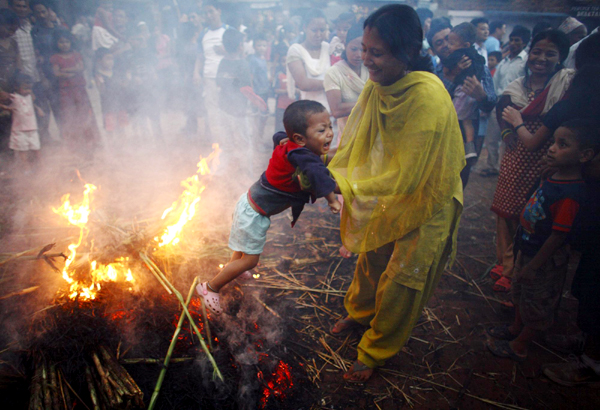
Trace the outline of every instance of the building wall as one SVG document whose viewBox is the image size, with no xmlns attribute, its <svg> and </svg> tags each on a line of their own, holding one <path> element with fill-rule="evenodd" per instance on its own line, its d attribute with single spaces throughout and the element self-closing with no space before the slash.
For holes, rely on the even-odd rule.
<svg viewBox="0 0 600 410">
<path fill-rule="evenodd" d="M 567 0 L 437 0 L 439 9 L 452 10 L 486 10 L 509 11 L 539 12 L 556 13 L 568 13 L 571 7 L 571 1 Z"/>
</svg>

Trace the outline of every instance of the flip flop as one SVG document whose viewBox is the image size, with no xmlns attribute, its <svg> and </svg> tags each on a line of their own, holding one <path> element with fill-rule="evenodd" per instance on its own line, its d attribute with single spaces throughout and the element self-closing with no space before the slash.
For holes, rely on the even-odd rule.
<svg viewBox="0 0 600 410">
<path fill-rule="evenodd" d="M 204 299 L 207 308 L 214 314 L 219 315 L 223 313 L 223 310 L 220 304 L 220 297 L 218 293 L 208 290 L 207 283 L 208 282 L 204 282 L 197 285 L 196 291 L 202 299 Z"/>
<path fill-rule="evenodd" d="M 495 340 L 486 344 L 491 353 L 498 357 L 504 358 L 508 358 L 517 362 L 523 362 L 527 359 L 527 355 L 523 356 L 516 354 L 511 347 L 508 341 L 502 340 Z"/>
<path fill-rule="evenodd" d="M 502 276 L 493 286 L 493 291 L 498 292 L 510 292 L 512 284 L 512 280 L 510 278 Z"/>
<path fill-rule="evenodd" d="M 502 277 L 503 269 L 504 269 L 502 265 L 495 265 L 490 271 L 490 276 L 492 280 L 497 281 Z"/>
<path fill-rule="evenodd" d="M 353 319 L 347 316 L 347 317 L 338 320 L 335 324 L 331 326 L 330 331 L 331 335 L 337 336 L 349 332 L 355 328 L 362 326 Z M 338 330 L 336 331 L 336 327 Z"/>
<path fill-rule="evenodd" d="M 369 380 L 372 375 L 374 370 L 363 363 L 357 360 L 352 365 L 349 370 L 345 373 L 343 377 L 345 381 L 353 383 L 364 383 Z M 370 370 L 371 372 L 365 380 L 355 380 L 350 377 L 357 372 L 369 371 Z"/>
<path fill-rule="evenodd" d="M 495 339 L 499 340 L 510 341 L 514 340 L 518 336 L 512 334 L 509 330 L 509 325 L 501 325 L 499 326 L 495 326 L 487 328 L 486 331 L 487 334 Z"/>
</svg>

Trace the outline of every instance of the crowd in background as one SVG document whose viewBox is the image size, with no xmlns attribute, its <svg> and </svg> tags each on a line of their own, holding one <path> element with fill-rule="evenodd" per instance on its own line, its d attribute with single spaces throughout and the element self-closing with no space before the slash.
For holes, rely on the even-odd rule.
<svg viewBox="0 0 600 410">
<path fill-rule="evenodd" d="M 211 1 L 191 2 L 177 11 L 135 13 L 103 0 L 93 14 L 76 15 L 70 25 L 43 0 L 9 0 L 10 9 L 0 9 L 0 133 L 3 149 L 15 151 L 16 172 L 28 173 L 38 151 L 58 141 L 88 159 L 99 144 L 135 136 L 144 144 L 165 145 L 165 125 L 161 121 L 161 113 L 175 111 L 185 115 L 185 126 L 175 132 L 191 142 L 208 145 L 218 141 L 230 154 L 230 162 L 250 161 L 255 146 L 283 128 L 282 113 L 296 99 L 310 99 L 322 103 L 336 120 L 336 145 L 340 139 L 349 116 L 369 78 L 378 73 L 366 69 L 361 60 L 363 20 L 371 10 L 353 7 L 330 21 L 321 10 L 311 9 L 298 16 L 288 16 L 280 10 L 255 11 L 242 15 Z M 483 176 L 499 176 L 491 210 L 497 215 L 497 264 L 491 270 L 495 291 L 510 291 L 516 264 L 514 242 L 522 212 L 540 179 L 553 133 L 568 119 L 592 120 L 599 111 L 600 34 L 570 16 L 556 28 L 541 20 L 531 29 L 511 22 L 479 18 L 453 26 L 448 18 L 435 18 L 429 9 L 417 9 L 423 31 L 423 55 L 448 91 L 459 119 L 467 164 L 460 176 L 466 188 L 471 170 Z M 492 336 L 509 341 L 520 338 L 517 344 L 491 346 L 498 352 L 520 360 L 535 331 L 546 331 L 553 320 L 547 318 L 527 335 L 517 326 L 492 330 Z M 545 313 L 552 315 L 560 297 L 562 273 L 549 289 L 538 290 L 547 294 Z M 89 90 L 98 90 L 101 113 L 94 112 Z M 600 361 L 584 362 L 600 375 Z M 599 310 L 598 302 L 588 300 L 585 310 Z M 60 136 L 50 136 L 52 121 L 57 124 Z M 599 264 L 584 258 L 582 270 Z M 477 161 L 484 147 L 487 151 L 486 161 Z M 266 129 L 270 115 L 274 117 L 274 128 Z M 586 324 L 586 329 L 599 328 L 600 323 Z M 594 238 L 581 246 L 586 250 Z M 565 260 L 555 262 L 566 269 Z M 597 257 L 588 250 L 584 257 Z"/>
</svg>

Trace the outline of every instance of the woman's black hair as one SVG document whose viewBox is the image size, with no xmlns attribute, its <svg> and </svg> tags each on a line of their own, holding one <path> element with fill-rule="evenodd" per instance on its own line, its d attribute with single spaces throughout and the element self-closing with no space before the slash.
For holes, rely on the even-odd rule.
<svg viewBox="0 0 600 410">
<path fill-rule="evenodd" d="M 548 22 L 546 21 L 542 21 L 535 24 L 532 30 L 532 37 L 538 36 L 536 35 L 540 33 L 540 32 L 552 29 L 552 25 Z"/>
<path fill-rule="evenodd" d="M 567 93 L 568 95 L 568 101 L 572 101 L 576 105 L 583 105 L 587 106 L 586 109 L 593 107 L 591 111 L 596 112 L 600 112 L 600 77 L 598 74 L 600 71 L 600 62 L 593 64 L 587 64 L 578 69 L 572 81 Z"/>
<path fill-rule="evenodd" d="M 582 40 L 575 52 L 575 66 L 577 70 L 581 70 L 584 66 L 593 64 L 600 65 L 600 33 L 595 33 Z"/>
<path fill-rule="evenodd" d="M 423 34 L 421 24 L 418 16 L 414 9 L 406 5 L 401 5 L 394 4 L 384 6 L 373 13 L 367 18 L 364 24 L 364 28 L 376 28 L 379 36 L 389 47 L 392 54 L 395 58 L 407 64 L 409 70 L 416 71 L 427 71 L 432 72 L 433 68 L 430 56 L 421 54 Z"/>
<path fill-rule="evenodd" d="M 321 18 L 327 21 L 327 19 L 323 11 L 319 9 L 313 8 L 308 10 L 307 10 L 302 19 L 302 29 L 304 30 L 312 20 L 316 19 Z"/>
<path fill-rule="evenodd" d="M 0 9 L 0 25 L 11 26 L 19 26 L 20 22 L 19 18 L 15 12 L 9 9 L 3 8 L 4 9 Z"/>
<path fill-rule="evenodd" d="M 363 36 L 363 26 L 361 22 L 357 22 L 359 23 L 354 23 L 348 31 L 346 38 L 345 47 L 347 47 L 348 43 L 357 38 Z M 342 53 L 341 57 L 347 62 L 346 48 Z"/>
<path fill-rule="evenodd" d="M 566 34 L 561 31 L 554 29 L 539 32 L 532 40 L 530 50 L 533 49 L 538 42 L 543 40 L 547 40 L 552 43 L 557 47 L 559 55 L 559 62 L 560 68 L 562 68 L 562 64 L 568 56 L 570 47 L 570 43 Z"/>
<path fill-rule="evenodd" d="M 58 40 L 61 38 L 65 38 L 69 40 L 71 44 L 71 51 L 77 50 L 76 49 L 76 41 L 74 37 L 69 30 L 63 28 L 59 28 L 54 31 L 53 36 L 53 45 L 55 49 L 56 52 L 61 52 L 58 48 Z"/>
</svg>

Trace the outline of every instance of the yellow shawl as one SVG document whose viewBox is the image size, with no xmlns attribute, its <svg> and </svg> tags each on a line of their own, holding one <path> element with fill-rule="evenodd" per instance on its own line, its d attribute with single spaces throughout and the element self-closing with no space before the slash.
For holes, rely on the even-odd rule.
<svg viewBox="0 0 600 410">
<path fill-rule="evenodd" d="M 338 151 L 328 167 L 339 186 L 344 199 L 344 207 L 341 222 L 342 241 L 349 250 L 355 253 L 367 252 L 399 239 L 428 220 L 451 199 L 461 183 L 459 174 L 465 164 L 463 143 L 456 113 L 451 100 L 441 81 L 433 74 L 415 70 L 390 86 L 384 86 L 368 81 L 347 122 Z"/>
</svg>

